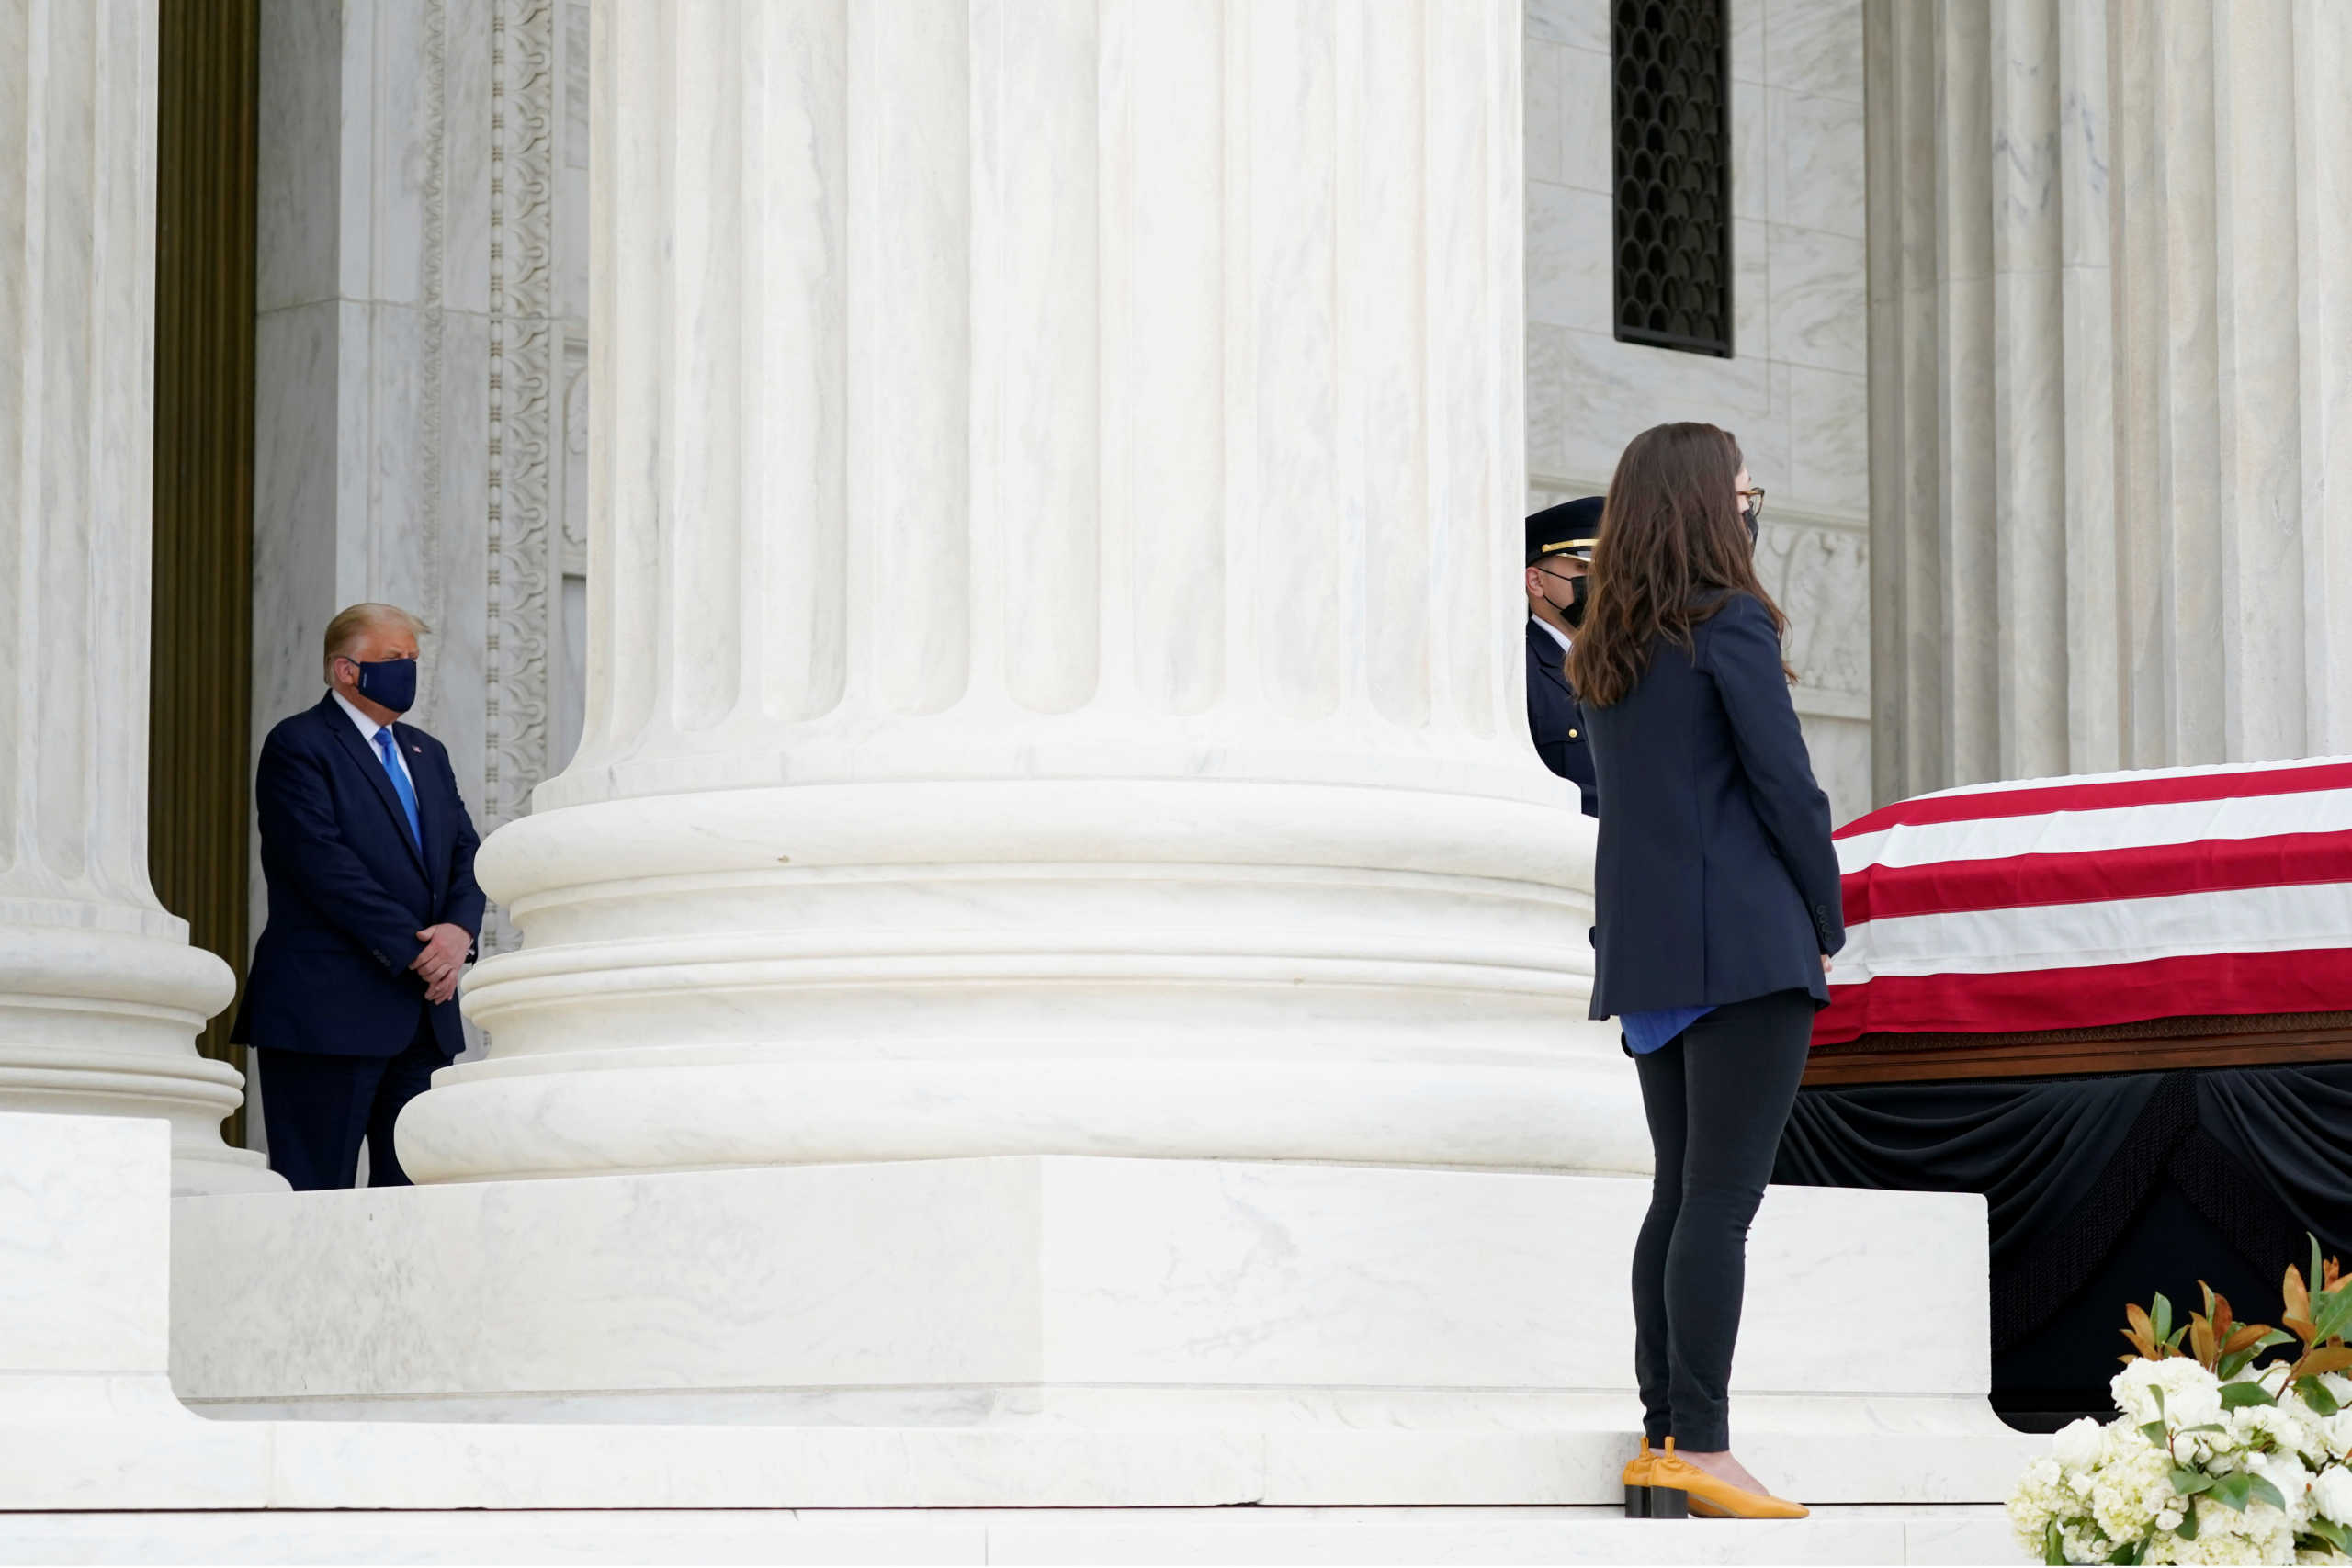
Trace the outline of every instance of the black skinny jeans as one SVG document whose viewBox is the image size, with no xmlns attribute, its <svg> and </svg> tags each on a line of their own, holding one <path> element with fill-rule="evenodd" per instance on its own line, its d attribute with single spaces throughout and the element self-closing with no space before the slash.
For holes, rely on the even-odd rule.
<svg viewBox="0 0 2352 1568">
<path fill-rule="evenodd" d="M 1664 1047 L 1635 1058 L 1656 1160 L 1652 1200 L 1634 1250 L 1632 1282 L 1636 1330 L 1635 1360 L 1646 1433 L 1655 1444 L 1672 1435 L 1680 1449 L 1706 1453 L 1729 1448 L 1728 1384 L 1742 1307 L 1747 1233 L 1763 1195 L 1807 1057 L 1815 1004 L 1807 991 L 1789 990 L 1716 1008 Z"/>
</svg>

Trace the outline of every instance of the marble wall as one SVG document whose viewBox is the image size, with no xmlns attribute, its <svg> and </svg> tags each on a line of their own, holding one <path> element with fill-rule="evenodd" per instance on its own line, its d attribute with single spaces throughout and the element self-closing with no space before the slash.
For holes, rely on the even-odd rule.
<svg viewBox="0 0 2352 1568">
<path fill-rule="evenodd" d="M 1731 0 L 1736 353 L 1726 360 L 1617 342 L 1612 334 L 1610 0 L 1526 0 L 1524 47 L 1528 430 L 1531 505 L 1601 491 L 1626 439 L 1653 424 L 1679 418 L 1714 421 L 1736 433 L 1768 498 L 1763 558 L 1765 581 L 1791 616 L 1796 695 L 1819 773 L 1841 821 L 1871 806 L 1869 577 L 1861 0 Z"/>
<path fill-rule="evenodd" d="M 323 626 L 341 605 L 364 599 L 400 603 L 430 623 L 416 721 L 447 743 L 469 804 L 484 829 L 525 811 L 530 788 L 557 769 L 577 723 L 578 688 L 565 686 L 564 575 L 582 571 L 575 453 L 584 443 L 587 0 L 359 0 L 339 6 L 267 0 L 262 24 L 254 611 L 254 754 L 270 724 L 318 699 Z M 485 945 L 512 941 L 503 916 L 494 915 Z M 262 878 L 254 875 L 255 933 L 261 929 Z"/>
</svg>

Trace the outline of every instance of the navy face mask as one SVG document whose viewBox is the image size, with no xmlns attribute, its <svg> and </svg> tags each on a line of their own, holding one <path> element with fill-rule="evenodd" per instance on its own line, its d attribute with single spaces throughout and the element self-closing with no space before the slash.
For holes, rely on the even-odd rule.
<svg viewBox="0 0 2352 1568">
<path fill-rule="evenodd" d="M 361 695 L 394 713 L 404 713 L 413 706 L 415 699 L 418 662 L 413 659 L 395 659 L 377 661 L 352 661 L 359 672 L 356 687 Z"/>
</svg>

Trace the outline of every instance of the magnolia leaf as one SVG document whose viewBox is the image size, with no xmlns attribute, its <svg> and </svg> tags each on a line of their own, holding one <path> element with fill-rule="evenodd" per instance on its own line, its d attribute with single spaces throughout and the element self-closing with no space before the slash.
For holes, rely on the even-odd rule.
<svg viewBox="0 0 2352 1568">
<path fill-rule="evenodd" d="M 2282 1316 L 2282 1324 L 2307 1345 L 2318 1343 L 2319 1337 L 2314 1325 L 2298 1312 Z"/>
<path fill-rule="evenodd" d="M 2140 1337 L 2152 1341 L 2158 1337 L 2147 1312 L 2136 1303 L 2127 1303 L 2126 1310 L 2127 1320 L 2131 1326 L 2126 1335 L 2135 1334 Z"/>
<path fill-rule="evenodd" d="M 2207 1423 L 2180 1428 L 2182 1435 L 2202 1432 L 2225 1432 L 2229 1429 L 2225 1426 L 2216 1423 Z"/>
<path fill-rule="evenodd" d="M 2224 1409 L 2235 1409 L 2254 1405 L 2276 1405 L 2276 1398 L 2258 1382 L 2246 1381 L 2223 1384 L 2220 1390 L 2220 1402 Z"/>
<path fill-rule="evenodd" d="M 2199 1508 L 2195 1500 L 2191 1499 L 2186 1509 L 2181 1522 L 2175 1529 L 2175 1534 L 2182 1540 L 2196 1540 L 2198 1533 Z"/>
<path fill-rule="evenodd" d="M 2310 1350 L 2298 1360 L 2290 1374 L 2290 1379 L 2299 1380 L 2325 1372 L 2339 1371 L 2352 1367 L 2352 1347 L 2334 1345 Z"/>
<path fill-rule="evenodd" d="M 2315 1516 L 2306 1526 L 2308 1531 L 2317 1536 L 2340 1553 L 2352 1554 L 2352 1531 L 2326 1518 Z"/>
<path fill-rule="evenodd" d="M 2332 1289 L 2336 1286 L 2340 1274 L 2340 1260 L 2331 1257 L 2325 1262 L 2324 1271 L 2323 1281 L 2325 1287 Z"/>
<path fill-rule="evenodd" d="M 2251 1493 L 2254 1499 L 2267 1503 L 2283 1513 L 2288 1507 L 2286 1499 L 2274 1483 L 2261 1476 L 2249 1473 L 2245 1477 L 2251 1483 Z"/>
<path fill-rule="evenodd" d="M 2223 1340 L 2222 1348 L 2226 1354 L 2258 1348 L 2266 1335 L 2276 1332 L 2260 1324 L 2242 1324 L 2235 1325 Z M 2217 1323 L 2216 1333 L 2222 1332 Z"/>
<path fill-rule="evenodd" d="M 2129 1568 L 2136 1568 L 2143 1561 L 2146 1542 L 2140 1540 L 2132 1540 L 2118 1546 L 2106 1561 L 2111 1564 L 2122 1564 Z"/>
<path fill-rule="evenodd" d="M 2068 1562 L 2060 1538 L 2058 1523 L 2054 1518 L 2046 1523 L 2043 1543 L 2043 1563 L 2051 1565 L 2064 1565 Z"/>
<path fill-rule="evenodd" d="M 2166 1415 L 2165 1394 L 2161 1385 L 2150 1387 L 2154 1404 L 2160 1415 Z"/>
<path fill-rule="evenodd" d="M 2231 1337 L 2233 1326 L 2233 1314 L 2227 1298 L 2215 1294 L 2200 1281 L 2200 1288 L 2205 1289 L 2208 1298 L 2208 1313 L 2211 1317 L 2214 1335 L 2219 1342 L 2225 1343 Z"/>
<path fill-rule="evenodd" d="M 2170 1337 L 2174 1325 L 2171 1304 L 2167 1297 L 2161 1292 L 2153 1294 L 2149 1315 L 2153 1322 L 2153 1336 L 2161 1342 Z"/>
<path fill-rule="evenodd" d="M 2143 1436 L 2147 1438 L 2152 1443 L 2159 1447 L 2166 1446 L 2167 1429 L 2164 1421 L 2158 1420 L 2143 1424 L 2138 1429 Z"/>
<path fill-rule="evenodd" d="M 2310 1309 L 2308 1292 L 2301 1271 L 2291 1265 L 2286 1270 L 2282 1285 L 2285 1315 L 2282 1320 L 2291 1327 L 2298 1319 L 2308 1319 Z"/>
<path fill-rule="evenodd" d="M 2244 1512 L 2252 1495 L 2255 1477 L 2245 1472 L 2237 1472 L 2222 1477 L 2206 1495 L 2235 1512 Z"/>
<path fill-rule="evenodd" d="M 2257 1351 L 2293 1342 L 2294 1335 L 2272 1327 L 2267 1331 L 2256 1346 Z"/>
<path fill-rule="evenodd" d="M 2212 1324 L 2204 1314 L 2192 1314 L 2190 1325 L 2191 1344 L 2194 1354 L 2199 1362 L 2210 1370 L 2214 1366 L 2218 1358 L 2218 1346 Z"/>
<path fill-rule="evenodd" d="M 2188 1326 L 2184 1325 L 2172 1332 L 2164 1342 L 2164 1348 L 2170 1354 L 2180 1354 L 2180 1344 L 2188 1332 Z"/>
<path fill-rule="evenodd" d="M 2321 1246 L 2315 1235 L 2306 1232 L 2311 1249 L 2310 1254 L 2311 1265 L 2308 1278 L 2310 1288 L 2315 1290 L 2324 1290 L 2328 1282 L 2328 1271 L 2324 1264 Z"/>
<path fill-rule="evenodd" d="M 2295 1384 L 2305 1404 L 2322 1417 L 2333 1416 L 2340 1412 L 2342 1406 L 2333 1394 L 2317 1377 L 2306 1377 L 2296 1381 Z"/>
<path fill-rule="evenodd" d="M 2177 1495 L 2192 1495 L 2210 1490 L 2218 1477 L 2185 1467 L 2176 1466 L 2171 1470 L 2171 1481 Z"/>
<path fill-rule="evenodd" d="M 2252 1358 L 2251 1352 L 2244 1351 L 2225 1354 L 2219 1358 L 2214 1370 L 2220 1381 L 2228 1382 L 2245 1370 Z"/>
<path fill-rule="evenodd" d="M 2352 1327 L 2352 1289 L 2327 1292 L 2320 1300 L 2324 1304 L 2316 1306 L 2312 1315 L 2318 1338 L 2323 1341 L 2334 1340 L 2341 1337 L 2347 1327 Z"/>
</svg>

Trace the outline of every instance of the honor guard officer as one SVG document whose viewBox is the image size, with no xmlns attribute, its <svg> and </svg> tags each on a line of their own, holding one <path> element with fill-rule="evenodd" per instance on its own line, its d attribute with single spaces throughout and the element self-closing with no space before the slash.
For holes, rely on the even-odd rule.
<svg viewBox="0 0 2352 1568">
<path fill-rule="evenodd" d="M 1549 507 L 1526 518 L 1526 592 L 1530 616 L 1526 630 L 1528 724 L 1536 750 L 1554 773 L 1577 783 L 1584 814 L 1598 817 L 1597 785 L 1586 741 L 1583 716 L 1562 667 L 1573 636 L 1582 618 L 1588 586 L 1585 578 L 1602 513 L 1602 498 L 1585 497 Z"/>
</svg>

